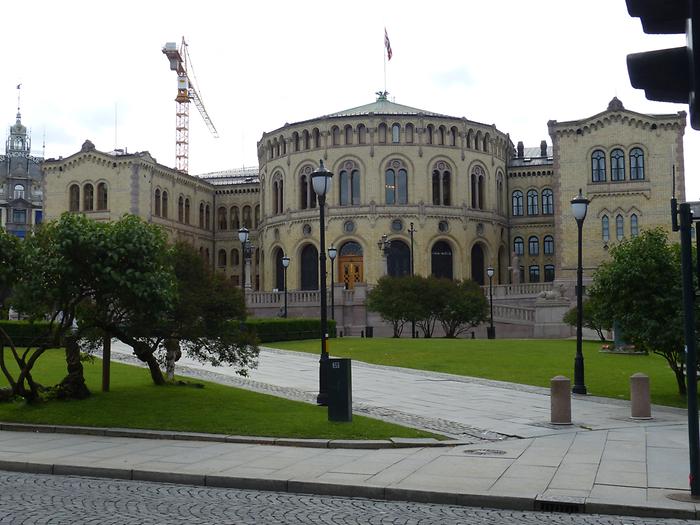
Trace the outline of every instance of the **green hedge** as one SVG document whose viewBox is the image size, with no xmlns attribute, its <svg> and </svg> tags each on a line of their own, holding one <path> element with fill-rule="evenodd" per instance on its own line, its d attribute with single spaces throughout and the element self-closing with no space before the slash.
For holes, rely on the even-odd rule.
<svg viewBox="0 0 700 525">
<path fill-rule="evenodd" d="M 47 337 L 49 332 L 49 323 L 44 321 L 28 322 L 30 321 L 20 321 L 0 320 L 0 326 L 12 340 L 14 344 L 18 346 L 35 345 L 40 342 L 40 337 Z M 5 344 L 7 341 L 0 341 Z"/>
<path fill-rule="evenodd" d="M 246 320 L 245 325 L 251 329 L 256 333 L 260 343 L 276 341 L 308 339 L 320 338 L 320 319 L 290 318 L 256 318 Z M 328 331 L 329 337 L 335 337 L 336 333 L 336 321 L 328 319 Z"/>
</svg>

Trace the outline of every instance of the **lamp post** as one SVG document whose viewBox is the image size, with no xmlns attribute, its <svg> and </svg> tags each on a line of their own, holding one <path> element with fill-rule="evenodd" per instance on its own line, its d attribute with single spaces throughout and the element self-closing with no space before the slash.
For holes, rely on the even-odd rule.
<svg viewBox="0 0 700 525">
<path fill-rule="evenodd" d="M 243 227 L 238 230 L 238 238 L 241 243 L 242 247 L 241 255 L 242 269 L 242 277 L 241 288 L 245 293 L 245 275 L 246 253 L 246 245 L 248 241 L 249 237 L 249 230 L 245 227 Z"/>
<path fill-rule="evenodd" d="M 416 231 L 414 228 L 414 223 L 410 221 L 410 228 L 408 232 L 410 236 L 410 275 L 413 276 L 414 274 L 414 234 Z M 416 338 L 415 323 L 415 319 L 411 319 L 411 332 L 412 338 Z"/>
<path fill-rule="evenodd" d="M 326 195 L 330 190 L 333 174 L 324 167 L 323 160 L 320 160 L 320 166 L 312 172 L 311 179 L 313 188 L 318 197 L 320 216 L 320 240 L 319 259 L 320 281 L 321 339 L 321 353 L 319 367 L 319 392 L 317 398 L 317 405 L 328 405 L 328 365 L 329 357 L 327 347 L 327 309 L 325 235 L 325 209 Z"/>
<path fill-rule="evenodd" d="M 492 282 L 494 274 L 494 269 L 491 265 L 487 269 L 487 273 L 489 280 L 489 291 L 490 313 L 490 325 L 487 329 L 487 339 L 495 339 L 495 328 L 493 322 L 493 289 Z"/>
<path fill-rule="evenodd" d="M 331 263 L 331 319 L 335 320 L 334 290 L 335 275 L 334 272 L 334 261 L 337 255 L 337 250 L 332 244 L 328 250 L 328 255 L 330 259 Z"/>
<path fill-rule="evenodd" d="M 287 291 L 287 270 L 289 266 L 290 262 L 290 258 L 286 255 L 282 257 L 283 275 L 284 297 L 284 313 L 282 317 L 287 318 L 288 314 Z"/>
<path fill-rule="evenodd" d="M 582 324 L 583 318 L 582 297 L 583 293 L 582 276 L 583 271 L 582 264 L 582 231 L 588 205 L 591 202 L 582 195 L 582 190 L 579 188 L 579 194 L 575 198 L 571 200 L 571 206 L 572 212 L 576 220 L 578 229 L 578 253 L 577 276 L 577 286 L 576 290 L 577 298 L 577 326 L 576 353 L 574 367 L 574 385 L 572 391 L 577 394 L 587 394 L 584 378 L 584 360 L 582 352 Z"/>
</svg>

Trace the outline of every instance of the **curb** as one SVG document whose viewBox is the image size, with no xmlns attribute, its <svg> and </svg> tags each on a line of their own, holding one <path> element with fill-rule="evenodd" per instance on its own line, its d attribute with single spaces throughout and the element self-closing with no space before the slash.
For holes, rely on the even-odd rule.
<svg viewBox="0 0 700 525">
<path fill-rule="evenodd" d="M 391 438 L 387 440 L 345 440 L 286 438 L 229 435 L 189 432 L 100 427 L 71 426 L 67 425 L 48 425 L 0 422 L 0 430 L 5 431 L 72 434 L 147 439 L 162 439 L 244 444 L 315 448 L 354 449 L 420 448 L 449 447 L 474 444 L 468 441 L 452 440 L 439 441 L 433 438 Z"/>
<path fill-rule="evenodd" d="M 547 512 L 565 512 L 579 514 L 594 514 L 683 519 L 700 519 L 700 513 L 693 510 L 667 507 L 654 507 L 589 501 L 585 498 L 576 498 L 575 508 L 567 509 L 548 508 L 544 503 L 556 503 L 538 495 L 532 496 L 502 495 L 471 493 L 444 492 L 373 485 L 358 485 L 287 479 L 270 479 L 141 470 L 22 462 L 0 460 L 0 470 L 35 474 L 77 476 L 191 485 L 208 487 L 282 492 L 341 497 L 358 497 L 378 500 L 479 507 L 496 509 Z"/>
</svg>

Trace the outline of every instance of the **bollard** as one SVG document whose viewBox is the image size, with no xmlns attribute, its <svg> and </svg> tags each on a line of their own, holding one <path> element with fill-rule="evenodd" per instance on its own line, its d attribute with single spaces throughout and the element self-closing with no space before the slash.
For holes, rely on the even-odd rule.
<svg viewBox="0 0 700 525">
<path fill-rule="evenodd" d="M 361 338 L 364 338 L 364 330 L 361 330 Z"/>
<path fill-rule="evenodd" d="M 551 379 L 550 393 L 551 403 L 551 423 L 557 425 L 571 425 L 571 390 L 570 381 L 567 377 L 561 376 L 557 376 Z"/>
<path fill-rule="evenodd" d="M 651 419 L 650 388 L 649 377 L 642 373 L 635 373 L 630 378 L 631 419 Z"/>
</svg>

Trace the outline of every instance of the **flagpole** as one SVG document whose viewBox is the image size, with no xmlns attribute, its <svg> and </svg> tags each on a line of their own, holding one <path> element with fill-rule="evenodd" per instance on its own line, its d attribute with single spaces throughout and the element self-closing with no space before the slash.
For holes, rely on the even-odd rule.
<svg viewBox="0 0 700 525">
<path fill-rule="evenodd" d="M 386 72 L 387 53 L 386 50 L 386 39 L 385 42 L 382 48 L 383 50 L 383 55 L 384 75 L 384 92 L 386 93 L 387 89 Z M 386 28 L 385 30 L 385 35 L 386 33 Z"/>
</svg>

